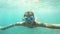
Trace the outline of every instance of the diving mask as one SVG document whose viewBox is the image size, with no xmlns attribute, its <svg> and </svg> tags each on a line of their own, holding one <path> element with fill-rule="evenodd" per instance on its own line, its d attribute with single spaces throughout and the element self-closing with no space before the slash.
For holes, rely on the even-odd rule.
<svg viewBox="0 0 60 34">
<path fill-rule="evenodd" d="M 30 24 L 33 23 L 35 18 L 33 17 L 35 16 L 25 16 L 24 18 L 25 22 Z"/>
</svg>

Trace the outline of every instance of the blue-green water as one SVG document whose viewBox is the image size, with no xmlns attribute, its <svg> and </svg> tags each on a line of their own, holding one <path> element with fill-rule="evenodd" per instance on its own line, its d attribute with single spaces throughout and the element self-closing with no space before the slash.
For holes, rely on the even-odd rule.
<svg viewBox="0 0 60 34">
<path fill-rule="evenodd" d="M 10 24 L 22 21 L 23 15 L 25 11 L 30 10 L 34 12 L 35 16 L 36 17 L 37 17 L 40 22 L 45 22 L 51 24 L 60 24 L 60 0 L 0 0 L 0 25 L 3 26 L 8 26 Z M 60 29 L 52 29 L 39 27 L 33 28 L 29 28 L 21 26 L 15 26 L 17 27 L 13 27 L 6 30 L 0 30 L 0 34 L 60 34 Z"/>
</svg>

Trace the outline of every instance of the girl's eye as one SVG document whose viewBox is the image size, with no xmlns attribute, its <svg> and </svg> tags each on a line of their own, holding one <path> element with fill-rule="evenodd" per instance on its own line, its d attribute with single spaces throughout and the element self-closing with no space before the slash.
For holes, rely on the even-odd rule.
<svg viewBox="0 0 60 34">
<path fill-rule="evenodd" d="M 27 17 L 26 19 L 28 19 Z"/>
</svg>

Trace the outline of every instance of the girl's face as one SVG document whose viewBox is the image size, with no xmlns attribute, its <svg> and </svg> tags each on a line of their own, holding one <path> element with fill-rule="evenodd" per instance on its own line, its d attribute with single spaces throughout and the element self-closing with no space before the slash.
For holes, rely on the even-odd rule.
<svg viewBox="0 0 60 34">
<path fill-rule="evenodd" d="M 25 15 L 25 19 L 24 19 L 26 23 L 33 23 L 35 18 L 34 17 L 32 13 L 33 12 L 26 12 Z"/>
</svg>

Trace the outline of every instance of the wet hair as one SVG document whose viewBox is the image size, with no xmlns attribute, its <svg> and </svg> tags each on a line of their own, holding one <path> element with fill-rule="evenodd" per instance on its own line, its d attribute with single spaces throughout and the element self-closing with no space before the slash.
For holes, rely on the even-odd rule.
<svg viewBox="0 0 60 34">
<path fill-rule="evenodd" d="M 27 13 L 31 13 L 31 14 L 34 18 L 34 13 L 31 11 L 27 11 L 26 13 L 25 11 L 24 17 L 25 17 Z"/>
</svg>

